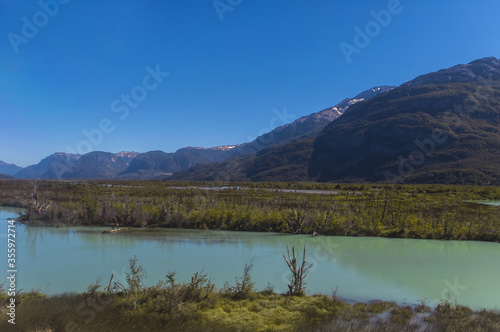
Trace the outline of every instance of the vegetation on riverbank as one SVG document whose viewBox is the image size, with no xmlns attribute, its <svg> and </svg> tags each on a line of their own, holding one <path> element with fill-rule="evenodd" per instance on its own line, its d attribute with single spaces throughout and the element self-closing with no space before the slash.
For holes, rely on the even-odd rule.
<svg viewBox="0 0 500 332">
<path fill-rule="evenodd" d="M 381 185 L 278 183 L 236 183 L 218 190 L 206 190 L 199 187 L 210 186 L 214 183 L 179 183 L 164 181 L 45 181 L 7 180 L 0 182 L 0 204 L 24 207 L 26 212 L 21 219 L 26 222 L 40 221 L 44 224 L 59 225 L 111 225 L 121 227 L 159 227 L 248 231 L 267 231 L 300 234 L 312 234 L 350 236 L 370 236 L 411 238 L 500 241 L 500 207 L 466 202 L 472 200 L 500 200 L 500 187 L 425 185 Z M 275 189 L 300 190 L 313 190 L 312 192 L 298 192 L 280 191 Z M 330 191 L 321 193 L 314 190 Z"/>
<path fill-rule="evenodd" d="M 221 289 L 217 289 L 207 275 L 195 273 L 189 282 L 181 283 L 175 279 L 175 273 L 167 273 L 165 279 L 152 287 L 143 287 L 141 282 L 144 272 L 135 259 L 131 258 L 129 271 L 126 275 L 126 286 L 116 281 L 105 287 L 97 281 L 80 294 L 70 293 L 48 296 L 36 291 L 18 294 L 16 298 L 16 326 L 6 322 L 9 298 L 5 292 L 0 292 L 0 326 L 1 331 L 174 331 L 406 331 L 492 331 L 500 330 L 500 312 L 491 310 L 473 311 L 466 307 L 442 301 L 435 309 L 428 308 L 423 301 L 415 307 L 386 302 L 374 301 L 370 303 L 347 304 L 335 296 L 276 294 L 271 286 L 262 291 L 255 291 L 250 275 L 251 264 L 245 266 L 243 277 L 237 278 L 234 286 L 227 284 Z"/>
</svg>

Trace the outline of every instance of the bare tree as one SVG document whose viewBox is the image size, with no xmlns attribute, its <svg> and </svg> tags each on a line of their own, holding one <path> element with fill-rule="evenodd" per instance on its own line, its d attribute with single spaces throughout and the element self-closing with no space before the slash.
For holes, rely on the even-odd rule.
<svg viewBox="0 0 500 332">
<path fill-rule="evenodd" d="M 306 272 L 312 267 L 312 263 L 306 266 L 307 263 L 305 258 L 306 252 L 305 245 L 304 248 L 301 266 L 297 265 L 297 259 L 295 253 L 294 246 L 292 246 L 292 254 L 290 257 L 290 252 L 287 244 L 286 248 L 287 250 L 287 256 L 283 255 L 286 262 L 292 273 L 290 280 L 292 282 L 288 285 L 289 291 L 289 295 L 304 295 L 305 291 L 305 284 L 304 280 L 308 274 Z"/>
<path fill-rule="evenodd" d="M 45 202 L 45 193 L 41 193 L 41 202 L 39 198 L 38 185 L 38 179 L 35 179 L 33 183 L 33 188 L 30 194 L 23 198 L 18 196 L 18 199 L 26 209 L 26 212 L 24 213 L 24 217 L 29 220 L 36 220 L 45 215 L 51 204 Z"/>
</svg>

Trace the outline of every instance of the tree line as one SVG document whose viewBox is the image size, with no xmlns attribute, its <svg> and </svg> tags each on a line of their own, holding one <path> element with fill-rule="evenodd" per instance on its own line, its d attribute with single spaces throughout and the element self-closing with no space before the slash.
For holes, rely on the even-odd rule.
<svg viewBox="0 0 500 332">
<path fill-rule="evenodd" d="M 118 227 L 156 227 L 274 232 L 327 235 L 467 240 L 500 241 L 500 207 L 478 204 L 474 200 L 500 200 L 500 187 L 428 185 L 398 185 L 287 183 L 235 183 L 217 190 L 207 190 L 213 183 L 179 183 L 164 181 L 81 181 L 5 180 L 0 182 L 0 205 L 22 206 L 26 210 L 20 219 L 25 222 L 55 225 L 102 225 Z M 271 189 L 326 190 L 330 193 L 280 191 Z"/>
</svg>

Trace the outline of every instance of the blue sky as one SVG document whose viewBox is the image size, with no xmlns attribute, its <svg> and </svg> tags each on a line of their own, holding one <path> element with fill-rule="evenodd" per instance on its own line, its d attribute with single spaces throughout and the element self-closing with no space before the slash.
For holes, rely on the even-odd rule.
<svg viewBox="0 0 500 332">
<path fill-rule="evenodd" d="M 212 146 L 243 143 L 284 122 L 275 115 L 286 111 L 285 122 L 321 110 L 376 85 L 398 85 L 421 74 L 488 56 L 500 57 L 500 44 L 498 40 L 500 4 L 497 0 L 432 1 L 418 0 L 362 1 L 218 0 L 216 9 L 213 1 L 159 1 L 135 0 L 108 1 L 48 0 L 34 1 L 0 0 L 0 129 L 3 135 L 0 145 L 0 160 L 25 166 L 39 162 L 42 158 L 55 152 L 85 152 L 92 150 L 116 152 L 162 150 L 170 153 L 184 146 Z M 362 40 L 348 62 L 340 47 L 343 42 L 355 47 L 356 26 L 364 31 L 369 27 L 369 42 Z M 377 25 L 372 11 L 391 14 Z M 149 72 L 161 71 L 156 80 Z"/>
</svg>

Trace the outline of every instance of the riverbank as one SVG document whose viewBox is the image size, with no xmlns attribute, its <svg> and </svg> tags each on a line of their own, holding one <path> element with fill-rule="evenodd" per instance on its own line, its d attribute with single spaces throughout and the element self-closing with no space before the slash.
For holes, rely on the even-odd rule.
<svg viewBox="0 0 500 332">
<path fill-rule="evenodd" d="M 215 285 L 220 288 L 224 286 L 224 282 L 241 273 L 244 262 L 254 259 L 254 269 L 252 275 L 258 289 L 264 289 L 270 282 L 279 293 L 286 291 L 289 273 L 283 257 L 286 246 L 300 248 L 306 247 L 308 260 L 313 266 L 307 280 L 308 293 L 328 295 L 337 287 L 339 296 L 344 300 L 366 302 L 375 299 L 399 303 L 417 304 L 419 299 L 425 299 L 429 305 L 436 306 L 443 297 L 476 310 L 483 308 L 494 309 L 499 306 L 500 290 L 496 286 L 500 277 L 500 267 L 490 263 L 498 258 L 499 247 L 497 243 L 472 241 L 458 241 L 394 239 L 371 237 L 347 237 L 300 235 L 274 233 L 152 228 L 126 230 L 111 234 L 103 234 L 107 227 L 74 226 L 54 227 L 33 227 L 17 224 L 16 229 L 16 250 L 22 257 L 23 267 L 18 286 L 26 290 L 43 289 L 49 296 L 68 292 L 83 292 L 89 283 L 99 277 L 105 281 L 111 274 L 120 275 L 127 265 L 127 258 L 136 253 L 148 274 L 144 282 L 146 286 L 152 286 L 159 280 L 163 279 L 167 270 L 178 271 L 176 277 L 181 281 L 189 281 L 193 273 L 202 269 L 212 278 Z M 5 234 L 6 229 L 1 229 L 0 236 Z"/>
<path fill-rule="evenodd" d="M 432 309 L 425 308 L 425 302 L 410 306 L 404 304 L 405 300 L 398 301 L 399 305 L 393 302 L 372 301 L 368 303 L 351 303 L 340 299 L 334 294 L 328 295 L 292 296 L 276 291 L 270 286 L 262 292 L 251 289 L 242 293 L 237 287 L 243 278 L 237 279 L 236 284 L 215 287 L 209 277 L 198 272 L 186 283 L 177 282 L 174 274 L 167 273 L 167 278 L 153 286 L 129 289 L 126 273 L 122 271 L 121 279 L 116 275 L 112 282 L 108 282 L 111 273 L 121 268 L 96 269 L 97 261 L 93 261 L 94 276 L 102 275 L 98 271 L 110 271 L 102 284 L 98 281 L 90 286 L 82 293 L 69 293 L 47 296 L 39 292 L 19 293 L 16 299 L 16 330 L 119 331 L 163 330 L 204 331 L 308 331 L 312 330 L 329 331 L 341 330 L 362 331 L 418 331 L 424 329 L 428 331 L 498 331 L 499 317 L 498 310 L 472 310 L 451 300 L 443 300 Z M 262 241 L 262 237 L 271 236 L 281 242 L 276 245 L 283 250 L 287 242 L 297 238 L 296 246 L 302 245 L 302 239 L 311 239 L 316 246 L 307 246 L 311 260 L 320 260 L 314 266 L 324 268 L 326 264 L 325 258 L 335 258 L 336 262 L 342 262 L 342 252 L 349 253 L 345 257 L 351 268 L 365 267 L 379 255 L 390 261 L 397 269 L 387 274 L 393 276 L 396 271 L 404 268 L 404 262 L 411 261 L 411 265 L 419 267 L 404 284 L 411 284 L 411 280 L 416 279 L 427 287 L 432 286 L 414 273 L 420 272 L 427 274 L 419 259 L 431 260 L 437 257 L 433 248 L 427 252 L 404 246 L 394 251 L 379 243 L 370 245 L 365 262 L 361 264 L 353 259 L 354 250 L 340 239 L 322 236 L 261 234 L 255 233 L 255 240 Z M 89 246 L 96 247 L 96 242 L 87 236 L 96 232 L 106 248 L 112 243 L 126 241 L 123 246 L 128 248 L 137 235 L 136 229 L 127 238 L 126 233 L 114 235 L 101 235 L 102 229 L 87 227 L 87 231 L 78 231 L 64 237 L 65 249 L 74 260 L 71 245 L 82 246 L 75 234 L 84 234 Z M 213 239 L 207 237 L 208 232 L 200 232 L 199 238 L 192 236 L 183 241 L 179 234 L 194 231 L 168 230 L 175 242 L 181 242 L 182 251 L 188 250 L 187 243 L 193 244 L 198 254 L 212 256 L 205 244 L 221 242 L 227 244 L 236 242 L 240 248 L 246 244 L 227 237 L 229 232 L 214 232 L 221 235 Z M 38 238 L 48 243 L 54 242 L 50 234 L 57 233 L 69 234 L 63 229 L 35 227 L 31 228 L 20 225 L 17 231 L 20 236 L 26 228 L 26 236 L 19 237 L 29 240 L 30 246 L 18 248 L 23 252 L 32 249 L 43 256 L 42 243 L 36 244 Z M 465 264 L 470 270 L 484 271 L 467 262 L 467 255 L 478 251 L 463 247 L 464 252 L 457 252 L 461 265 Z M 424 244 L 433 243 L 449 244 L 453 242 L 376 239 L 387 242 Z M 405 258 L 399 263 L 391 253 L 403 251 L 417 255 L 413 259 Z M 460 289 L 475 292 L 474 284 L 464 284 L 461 276 L 453 281 Z M 158 266 L 162 245 L 156 240 L 151 242 L 157 255 L 154 264 Z M 4 293 L 0 298 L 0 315 L 6 316 L 7 298 Z M 334 287 L 339 274 L 337 269 L 335 274 L 322 270 L 321 275 L 334 276 L 329 283 Z M 157 234 L 156 238 L 166 240 L 164 235 L 156 229 L 144 229 L 145 233 Z M 176 252 L 167 240 L 165 244 L 170 255 L 176 256 Z M 0 330 L 10 331 L 11 326 L 2 320 Z M 351 243 L 368 240 L 361 238 L 345 238 Z M 474 244 L 469 242 L 454 242 L 461 247 Z M 224 255 L 224 265 L 235 265 Z M 209 272 L 220 268 L 209 264 Z M 268 268 L 266 273 L 269 277 L 275 272 Z M 114 287 L 114 281 L 122 281 L 121 286 Z M 327 239 L 334 239 L 333 243 L 321 243 Z M 281 261 L 271 265 L 285 265 L 281 256 Z M 498 246 L 492 243 L 480 243 L 485 246 Z M 266 255 L 256 258 L 269 257 L 269 250 L 265 249 Z M 224 273 L 224 280 L 234 273 Z M 435 278 L 435 284 L 442 284 L 442 280 Z M 380 298 L 369 294 L 366 298 Z M 27 274 L 29 263 L 23 270 Z M 334 250 L 322 252 L 321 248 Z M 162 261 L 162 266 L 171 266 Z M 397 282 L 392 287 L 401 287 Z M 312 286 L 314 278 L 308 280 Z M 182 276 L 179 280 L 189 280 Z M 360 287 L 358 279 L 355 287 Z"/>
<path fill-rule="evenodd" d="M 500 200 L 500 187 L 428 185 L 387 185 L 263 183 L 243 183 L 215 188 L 206 183 L 179 183 L 160 181 L 76 181 L 69 182 L 47 181 L 10 180 L 0 182 L 0 204 L 24 207 L 26 211 L 21 220 L 28 223 L 36 221 L 46 225 L 76 225 L 150 228 L 154 227 L 269 232 L 347 236 L 369 236 L 395 238 L 469 240 L 500 242 L 500 206 L 478 204 L 471 201 Z"/>
<path fill-rule="evenodd" d="M 401 331 L 496 331 L 500 329 L 500 312 L 492 310 L 473 311 L 467 307 L 443 302 L 433 309 L 426 306 L 424 302 L 414 307 L 379 301 L 351 304 L 340 301 L 335 295 L 292 296 L 274 293 L 272 289 L 257 292 L 250 290 L 241 298 L 235 286 L 219 290 L 215 290 L 209 279 L 202 275 L 194 276 L 190 283 L 177 284 L 172 274 L 170 279 L 153 287 L 115 292 L 102 290 L 96 284 L 89 286 L 85 293 L 77 294 L 68 293 L 49 297 L 37 292 L 24 293 L 16 296 L 16 326 L 7 323 L 7 296 L 0 293 L 1 310 L 0 331 L 34 330 L 39 331 L 215 331 Z"/>
</svg>

